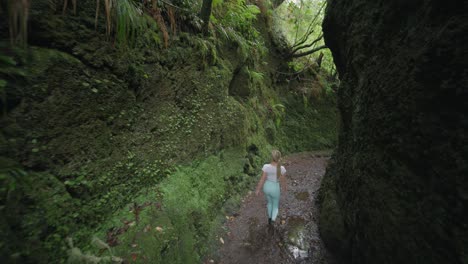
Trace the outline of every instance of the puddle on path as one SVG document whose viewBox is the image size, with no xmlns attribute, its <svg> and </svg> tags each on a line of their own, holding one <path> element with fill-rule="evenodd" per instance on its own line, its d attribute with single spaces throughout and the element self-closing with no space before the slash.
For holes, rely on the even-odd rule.
<svg viewBox="0 0 468 264">
<path fill-rule="evenodd" d="M 310 247 L 306 239 L 305 228 L 305 224 L 306 224 L 305 220 L 301 217 L 297 216 L 293 216 L 288 219 L 288 230 L 289 228 L 288 237 L 288 248 L 290 252 L 296 260 L 301 259 L 305 259 L 309 257 L 309 249 Z"/>
<path fill-rule="evenodd" d="M 309 195 L 308 191 L 303 191 L 305 192 L 299 192 L 295 194 L 296 199 L 303 201 L 305 201 L 309 199 Z"/>
</svg>

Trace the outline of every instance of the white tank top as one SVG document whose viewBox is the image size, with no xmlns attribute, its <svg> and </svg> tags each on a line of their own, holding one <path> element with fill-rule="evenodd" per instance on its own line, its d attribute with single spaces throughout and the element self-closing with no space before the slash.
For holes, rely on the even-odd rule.
<svg viewBox="0 0 468 264">
<path fill-rule="evenodd" d="M 277 167 L 270 164 L 265 164 L 261 170 L 267 174 L 267 180 L 275 182 L 278 182 L 277 175 Z M 284 166 L 281 166 L 281 173 L 283 176 L 286 172 L 286 170 Z"/>
</svg>

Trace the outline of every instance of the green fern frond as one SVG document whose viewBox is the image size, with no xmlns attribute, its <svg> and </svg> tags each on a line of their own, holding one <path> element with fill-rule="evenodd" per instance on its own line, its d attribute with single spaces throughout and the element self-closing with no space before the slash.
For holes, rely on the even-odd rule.
<svg viewBox="0 0 468 264">
<path fill-rule="evenodd" d="M 216 46 L 213 42 L 214 40 L 205 39 L 199 38 L 192 38 L 191 42 L 192 42 L 195 47 L 200 53 L 202 57 L 203 64 L 206 66 L 206 64 L 215 64 L 217 60 L 217 51 Z"/>
<path fill-rule="evenodd" d="M 259 72 L 253 71 L 255 70 L 249 70 L 251 69 L 247 68 L 247 72 L 249 76 L 249 77 L 253 83 L 258 83 L 264 80 L 264 74 Z"/>
<path fill-rule="evenodd" d="M 285 115 L 285 113 L 286 107 L 282 104 L 279 103 L 272 105 L 271 108 L 273 111 L 274 116 L 275 120 L 275 124 L 278 129 L 281 124 L 281 122 Z"/>
<path fill-rule="evenodd" d="M 135 39 L 139 32 L 143 31 L 146 26 L 147 28 L 147 22 L 142 13 L 141 8 L 137 3 L 132 0 L 119 0 L 115 2 L 115 11 L 116 39 L 119 43 L 123 44 L 134 43 Z"/>
</svg>

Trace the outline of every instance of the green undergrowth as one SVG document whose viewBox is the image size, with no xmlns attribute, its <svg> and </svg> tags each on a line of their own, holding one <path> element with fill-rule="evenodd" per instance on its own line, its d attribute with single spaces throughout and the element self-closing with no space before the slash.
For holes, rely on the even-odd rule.
<svg viewBox="0 0 468 264">
<path fill-rule="evenodd" d="M 200 263 L 203 257 L 219 245 L 220 241 L 218 237 L 222 232 L 221 225 L 227 215 L 231 215 L 236 209 L 240 202 L 240 196 L 249 191 L 257 178 L 255 174 L 246 175 L 245 164 L 251 164 L 257 171 L 266 159 L 266 153 L 256 155 L 251 152 L 253 164 L 245 158 L 244 150 L 228 150 L 199 161 L 195 161 L 191 165 L 176 167 L 174 171 L 157 186 L 146 188 L 140 192 L 133 202 L 115 214 L 113 218 L 99 228 L 95 236 L 101 240 L 110 243 L 114 246 L 108 253 L 134 263 Z M 93 242 L 83 248 L 91 255 L 99 255 L 99 249 Z"/>
<path fill-rule="evenodd" d="M 262 163 L 266 161 L 270 146 L 265 145 L 260 152 L 256 145 L 252 145 L 247 152 L 243 149 L 224 151 L 184 166 L 176 166 L 156 185 L 140 185 L 141 189 L 129 195 L 125 201 L 129 201 L 127 206 L 120 207 L 111 218 L 96 226 L 91 225 L 91 221 L 99 214 L 98 210 L 108 207 L 112 208 L 120 203 L 115 195 L 104 195 L 103 206 L 98 203 L 94 209 L 71 196 L 64 184 L 51 174 L 45 173 L 24 172 L 17 163 L 7 160 L 2 160 L 1 182 L 4 187 L 0 190 L 2 197 L 2 229 L 7 231 L 1 241 L 2 255 L 12 263 L 26 263 L 34 260 L 43 263 L 62 263 L 68 258 L 82 264 L 87 256 L 102 257 L 102 243 L 96 247 L 96 238 L 113 246 L 109 253 L 127 260 L 138 259 L 137 263 L 159 260 L 155 263 L 199 263 L 201 257 L 215 247 L 215 236 L 219 233 L 221 224 L 225 216 L 232 214 L 239 204 L 240 196 L 251 189 Z M 79 254 L 66 243 L 67 239 L 72 239 L 75 247 L 85 253 Z M 137 178 L 141 170 L 136 170 L 133 177 Z M 4 256 L 8 252 L 15 252 L 9 256 Z"/>
</svg>

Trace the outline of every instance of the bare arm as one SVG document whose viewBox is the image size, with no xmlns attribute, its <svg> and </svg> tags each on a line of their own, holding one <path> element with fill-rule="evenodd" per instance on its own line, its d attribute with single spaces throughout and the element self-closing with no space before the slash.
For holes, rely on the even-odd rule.
<svg viewBox="0 0 468 264">
<path fill-rule="evenodd" d="M 280 185 L 282 192 L 286 192 L 287 190 L 287 185 L 286 174 L 282 174 L 279 180 L 280 181 Z"/>
<path fill-rule="evenodd" d="M 262 188 L 267 176 L 265 172 L 262 172 L 262 175 L 260 180 L 257 186 L 256 191 L 256 195 L 259 195 L 261 188 Z"/>
</svg>

